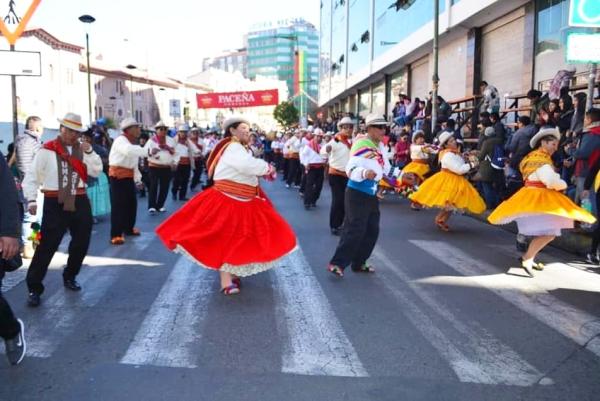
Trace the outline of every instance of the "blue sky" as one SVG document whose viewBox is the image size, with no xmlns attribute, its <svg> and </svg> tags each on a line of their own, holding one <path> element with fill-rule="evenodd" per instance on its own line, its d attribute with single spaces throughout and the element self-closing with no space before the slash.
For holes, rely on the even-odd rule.
<svg viewBox="0 0 600 401">
<path fill-rule="evenodd" d="M 169 72 L 179 76 L 191 74 L 200 70 L 202 58 L 217 54 L 222 50 L 241 46 L 243 35 L 251 25 L 261 22 L 301 16 L 319 27 L 319 0 L 106 0 L 42 0 L 28 27 L 42 27 L 61 40 L 85 46 L 85 28 L 78 18 L 81 14 L 92 14 L 97 20 L 90 28 L 91 53 L 101 53 L 107 62 L 126 65 L 131 63 L 142 68 L 148 67 L 151 72 Z M 17 14 L 23 15 L 31 0 L 14 0 L 17 7 Z M 9 0 L 0 0 L 0 16 L 4 17 L 7 13 Z"/>
</svg>

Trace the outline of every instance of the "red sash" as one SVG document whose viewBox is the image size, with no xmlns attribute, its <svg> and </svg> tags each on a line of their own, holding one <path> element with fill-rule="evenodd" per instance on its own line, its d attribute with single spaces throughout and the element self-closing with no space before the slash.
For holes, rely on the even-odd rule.
<svg viewBox="0 0 600 401">
<path fill-rule="evenodd" d="M 87 183 L 88 176 L 87 171 L 87 166 L 80 160 L 76 158 L 69 154 L 58 139 L 55 139 L 44 144 L 43 148 L 54 152 L 58 154 L 60 158 L 66 161 L 73 169 L 79 176 L 81 180 L 85 183 Z"/>
<path fill-rule="evenodd" d="M 348 149 L 351 149 L 351 145 L 346 135 L 337 134 L 335 137 L 335 140 L 342 143 L 348 147 Z"/>
<path fill-rule="evenodd" d="M 213 177 L 216 167 L 217 163 L 222 155 L 224 151 L 231 142 L 232 141 L 231 137 L 222 139 L 219 143 L 217 143 L 215 147 L 211 152 L 206 162 L 207 172 L 208 177 L 211 178 Z"/>
</svg>

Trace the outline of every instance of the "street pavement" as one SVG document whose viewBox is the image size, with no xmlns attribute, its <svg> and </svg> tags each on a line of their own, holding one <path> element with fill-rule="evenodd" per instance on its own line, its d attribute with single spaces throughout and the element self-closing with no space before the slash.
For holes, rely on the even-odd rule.
<svg viewBox="0 0 600 401">
<path fill-rule="evenodd" d="M 517 265 L 514 235 L 466 216 L 454 216 L 450 222 L 452 233 L 438 232 L 433 223 L 434 211 L 411 212 L 406 201 L 390 195 L 381 204 L 381 234 L 372 259 L 376 274 L 348 273 L 340 280 L 324 270 L 339 240 L 328 232 L 329 189 L 326 183 L 317 208 L 306 212 L 295 189 L 286 189 L 280 181 L 263 186 L 279 210 L 298 234 L 300 249 L 283 260 L 279 268 L 244 280 L 241 295 L 226 297 L 219 293 L 218 274 L 197 267 L 181 256 L 168 252 L 152 232 L 164 216 L 147 216 L 144 198 L 139 202 L 138 225 L 144 234 L 117 248 L 108 244 L 108 219 L 94 226 L 91 248 L 79 279 L 84 289 L 80 294 L 62 289 L 61 274 L 68 242 L 64 241 L 49 270 L 41 308 L 26 308 L 25 268 L 6 276 L 4 290 L 17 315 L 25 320 L 28 356 L 21 365 L 12 368 L 0 357 L 0 400 L 312 400 L 600 400 L 600 269 L 577 261 L 578 257 L 550 248 L 540 256 L 548 267 L 533 279 L 523 277 L 520 270 L 506 268 Z M 172 211 L 181 203 L 173 202 L 167 205 Z"/>
</svg>

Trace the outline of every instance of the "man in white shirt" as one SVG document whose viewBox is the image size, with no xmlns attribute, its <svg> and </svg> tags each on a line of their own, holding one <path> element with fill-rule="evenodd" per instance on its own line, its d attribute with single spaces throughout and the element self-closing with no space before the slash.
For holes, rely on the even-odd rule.
<svg viewBox="0 0 600 401">
<path fill-rule="evenodd" d="M 187 187 L 189 182 L 191 171 L 191 154 L 187 136 L 189 129 L 186 124 L 182 124 L 178 128 L 175 147 L 175 155 L 176 169 L 174 173 L 174 177 L 171 190 L 173 199 L 174 200 L 186 201 Z"/>
<path fill-rule="evenodd" d="M 323 132 L 319 129 L 314 132 L 312 140 L 308 141 L 301 151 L 301 159 L 305 167 L 304 207 L 307 211 L 312 207 L 316 207 L 316 203 L 319 198 L 322 189 L 325 171 L 325 158 L 321 154 L 321 149 L 323 136 Z"/>
<path fill-rule="evenodd" d="M 137 211 L 137 205 L 136 186 L 141 186 L 141 173 L 138 167 L 139 158 L 151 156 L 157 153 L 158 149 L 153 149 L 153 153 L 149 154 L 150 140 L 142 148 L 137 141 L 141 133 L 140 125 L 134 118 L 126 118 L 121 123 L 120 127 L 123 133 L 113 143 L 109 156 L 109 172 L 111 191 L 111 245 L 122 245 L 125 241 L 124 235 L 140 236 L 140 232 L 135 226 Z"/>
<path fill-rule="evenodd" d="M 163 213 L 167 211 L 164 206 L 167 197 L 172 176 L 172 169 L 175 164 L 174 160 L 175 156 L 175 140 L 167 135 L 168 127 L 163 121 L 159 121 L 155 126 L 156 132 L 149 141 L 149 155 L 148 159 L 150 182 L 149 188 L 148 209 L 149 214 L 153 215 L 159 212 Z"/>
<path fill-rule="evenodd" d="M 71 235 L 67 265 L 63 273 L 63 281 L 65 288 L 74 291 L 80 291 L 81 287 L 76 280 L 89 246 L 93 221 L 91 206 L 85 190 L 88 177 L 98 177 L 102 170 L 102 162 L 89 143 L 79 142 L 80 134 L 86 130 L 83 126 L 80 115 L 69 113 L 60 121 L 60 134 L 56 139 L 48 142 L 38 151 L 24 177 L 23 186 L 24 195 L 28 201 L 28 212 L 33 215 L 37 215 L 37 204 L 38 188 L 44 193 L 44 216 L 41 227 L 41 240 L 36 249 L 27 274 L 27 284 L 29 292 L 28 306 L 39 307 L 40 297 L 44 290 L 43 280 L 47 272 L 48 267 L 68 228 Z"/>
<path fill-rule="evenodd" d="M 339 132 L 335 136 L 325 147 L 328 157 L 328 161 L 329 167 L 328 174 L 332 198 L 329 222 L 332 235 L 340 235 L 345 213 L 344 196 L 348 180 L 345 170 L 348 162 L 350 153 L 352 132 L 354 127 L 353 121 L 348 117 L 343 117 L 338 124 Z"/>
<path fill-rule="evenodd" d="M 293 185 L 297 188 L 299 188 L 301 181 L 300 150 L 302 146 L 302 130 L 297 130 L 293 136 L 287 141 L 285 146 L 288 148 L 289 165 L 287 178 L 286 183 L 286 187 L 289 188 Z"/>
</svg>

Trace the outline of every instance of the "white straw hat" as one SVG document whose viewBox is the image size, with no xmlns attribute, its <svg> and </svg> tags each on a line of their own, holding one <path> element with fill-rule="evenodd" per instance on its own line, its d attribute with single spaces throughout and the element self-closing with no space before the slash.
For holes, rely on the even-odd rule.
<svg viewBox="0 0 600 401">
<path fill-rule="evenodd" d="M 59 123 L 63 126 L 70 129 L 82 133 L 88 130 L 83 126 L 81 116 L 77 114 L 73 113 L 67 113 L 63 119 L 58 119 Z"/>
<path fill-rule="evenodd" d="M 560 133 L 557 129 L 552 127 L 547 127 L 549 128 L 544 128 L 540 129 L 536 135 L 534 135 L 530 141 L 530 146 L 533 150 L 537 145 L 540 140 L 545 137 L 550 136 L 554 137 L 558 140 L 560 140 Z"/>
</svg>

